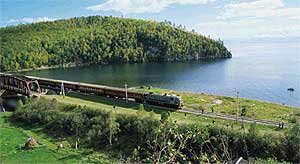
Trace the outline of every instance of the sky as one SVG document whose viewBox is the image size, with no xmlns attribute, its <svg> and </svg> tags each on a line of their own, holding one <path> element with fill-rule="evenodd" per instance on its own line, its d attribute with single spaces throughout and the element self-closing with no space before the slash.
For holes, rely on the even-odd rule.
<svg viewBox="0 0 300 164">
<path fill-rule="evenodd" d="M 64 19 L 74 17 L 87 16 L 94 15 L 123 17 L 161 21 L 168 20 L 178 25 L 180 24 L 186 27 L 187 30 L 194 30 L 197 32 L 216 39 L 220 38 L 227 41 L 236 40 L 280 40 L 295 40 L 300 41 L 300 0 L 0 0 L 0 27 L 15 25 L 23 23 L 29 23 L 47 21 L 53 21 L 59 19 Z"/>
</svg>

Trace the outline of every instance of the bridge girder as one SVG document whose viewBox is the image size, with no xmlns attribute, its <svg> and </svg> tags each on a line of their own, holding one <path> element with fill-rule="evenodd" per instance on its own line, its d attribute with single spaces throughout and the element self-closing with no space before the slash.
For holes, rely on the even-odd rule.
<svg viewBox="0 0 300 164">
<path fill-rule="evenodd" d="M 3 89 L 21 94 L 28 96 L 29 96 L 32 94 L 32 90 L 34 89 L 38 92 L 40 92 L 40 88 L 39 84 L 36 80 L 34 81 L 31 80 L 26 78 L 22 78 L 17 76 L 11 75 L 1 74 L 0 77 L 0 88 Z M 35 87 L 37 88 L 34 88 Z"/>
</svg>

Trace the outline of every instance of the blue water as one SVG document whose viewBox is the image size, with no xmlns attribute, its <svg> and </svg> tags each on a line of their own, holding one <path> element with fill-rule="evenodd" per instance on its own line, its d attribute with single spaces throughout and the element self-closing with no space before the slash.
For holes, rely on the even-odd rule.
<svg viewBox="0 0 300 164">
<path fill-rule="evenodd" d="M 150 85 L 156 87 L 172 89 L 181 91 L 200 92 L 223 95 L 234 96 L 238 90 L 241 97 L 251 98 L 283 104 L 300 107 L 300 44 L 296 43 L 233 43 L 227 45 L 233 54 L 233 58 L 229 59 L 213 61 L 184 62 L 176 63 L 160 63 L 104 65 L 73 68 L 34 71 L 23 73 L 28 75 L 76 81 L 122 87 L 126 82 L 130 86 Z M 295 89 L 294 93 L 286 90 L 290 87 Z"/>
</svg>

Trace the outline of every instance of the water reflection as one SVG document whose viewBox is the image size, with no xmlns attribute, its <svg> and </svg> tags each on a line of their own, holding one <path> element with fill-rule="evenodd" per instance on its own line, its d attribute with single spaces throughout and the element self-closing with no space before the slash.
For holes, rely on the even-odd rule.
<svg viewBox="0 0 300 164">
<path fill-rule="evenodd" d="M 279 103 L 283 103 L 294 106 L 300 106 L 300 52 L 300 47 L 292 50 L 286 49 L 284 55 L 282 49 L 277 51 L 273 50 L 269 52 L 264 49 L 261 51 L 251 51 L 247 54 L 243 55 L 236 55 L 231 59 L 211 61 L 184 62 L 174 63 L 121 64 L 103 65 L 98 65 L 75 68 L 58 69 L 35 71 L 27 72 L 24 74 L 35 76 L 91 83 L 122 87 L 124 86 L 125 82 L 131 86 L 151 85 L 152 86 L 178 90 L 183 91 L 202 92 L 225 95 L 235 96 L 237 89 L 241 96 L 275 102 Z M 290 87 L 294 88 L 295 92 L 288 92 L 286 89 Z"/>
</svg>

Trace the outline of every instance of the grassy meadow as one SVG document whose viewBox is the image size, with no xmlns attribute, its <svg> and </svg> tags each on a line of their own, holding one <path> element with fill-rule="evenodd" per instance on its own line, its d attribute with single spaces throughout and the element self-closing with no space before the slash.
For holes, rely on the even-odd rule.
<svg viewBox="0 0 300 164">
<path fill-rule="evenodd" d="M 82 149 L 76 150 L 63 143 L 64 147 L 63 149 L 57 150 L 57 145 L 61 142 L 56 141 L 52 138 L 46 135 L 46 133 L 42 132 L 40 127 L 29 127 L 25 128 L 21 126 L 17 125 L 13 125 L 8 122 L 12 113 L 7 112 L 5 113 L 0 113 L 0 163 L 11 164 L 38 164 L 42 163 L 44 164 L 67 163 L 95 163 L 96 160 L 99 163 L 116 163 L 116 160 L 105 154 L 100 152 L 95 152 L 91 150 L 86 149 Z M 32 150 L 23 150 L 22 147 L 30 136 L 36 139 L 39 143 L 39 147 Z"/>
</svg>

